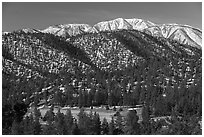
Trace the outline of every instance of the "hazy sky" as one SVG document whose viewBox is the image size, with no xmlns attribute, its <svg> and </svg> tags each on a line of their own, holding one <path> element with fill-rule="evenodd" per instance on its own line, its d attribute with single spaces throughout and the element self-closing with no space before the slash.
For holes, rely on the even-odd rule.
<svg viewBox="0 0 204 137">
<path fill-rule="evenodd" d="M 139 18 L 151 21 L 155 23 L 171 23 L 186 24 L 202 29 L 202 3 L 192 3 L 188 2 L 184 3 L 160 3 L 156 2 L 152 3 L 148 2 L 143 3 L 139 2 L 125 3 L 124 2 L 110 3 L 109 2 L 101 3 L 96 2 L 94 3 L 88 2 L 84 3 L 80 2 L 73 3 L 67 2 L 44 3 L 39 2 L 33 3 L 29 2 L 25 3 L 22 2 L 14 3 L 3 2 L 2 7 L 2 31 L 11 31 L 24 28 L 29 28 L 44 29 L 49 26 L 59 24 L 79 23 L 83 23 L 93 25 L 101 21 L 114 19 L 119 17 L 126 18 Z"/>
</svg>

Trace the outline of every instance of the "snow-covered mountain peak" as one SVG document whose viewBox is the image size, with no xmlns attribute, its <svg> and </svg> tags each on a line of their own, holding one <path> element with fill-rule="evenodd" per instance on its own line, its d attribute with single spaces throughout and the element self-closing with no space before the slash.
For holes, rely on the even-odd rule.
<svg viewBox="0 0 204 137">
<path fill-rule="evenodd" d="M 142 31 L 148 32 L 147 33 L 152 35 L 155 36 L 163 37 L 171 39 L 176 40 L 183 44 L 187 44 L 192 46 L 194 47 L 201 48 L 202 42 L 202 31 L 196 28 L 194 28 L 188 25 L 172 24 L 160 24 L 162 25 L 157 24 L 157 25 L 146 28 Z"/>
<path fill-rule="evenodd" d="M 67 27 L 92 27 L 90 25 L 86 24 L 59 24 L 61 25 L 57 25 L 62 28 Z"/>
<path fill-rule="evenodd" d="M 80 34 L 86 32 L 92 28 L 90 25 L 86 24 L 59 24 L 61 25 L 57 25 L 51 26 L 41 31 L 44 33 L 49 33 L 60 36 L 64 36 L 66 37 L 68 35 L 72 35 L 70 36 Z"/>
<path fill-rule="evenodd" d="M 46 33 L 50 33 L 56 35 L 65 37 L 69 36 L 73 36 L 87 32 L 90 33 L 97 33 L 101 31 L 110 31 L 119 30 L 123 29 L 132 30 L 132 29 L 142 31 L 157 37 L 163 37 L 171 39 L 176 40 L 184 44 L 188 44 L 194 47 L 201 48 L 202 42 L 202 32 L 201 30 L 188 25 L 174 24 L 176 23 L 166 24 L 156 24 L 150 21 L 145 20 L 137 18 L 128 19 L 120 18 L 116 18 L 116 19 L 105 21 L 100 22 L 92 26 L 88 24 L 62 24 L 50 26 L 47 28 L 43 30 L 29 29 L 23 29 L 24 32 L 36 33 L 41 32 Z"/>
<path fill-rule="evenodd" d="M 155 26 L 155 24 L 149 21 L 148 21 L 141 19 L 134 18 L 132 19 L 125 19 L 129 24 L 133 26 L 133 29 L 142 30 L 149 27 L 154 26 Z"/>
<path fill-rule="evenodd" d="M 22 31 L 26 33 L 38 33 L 42 31 L 37 29 L 31 28 L 24 28 L 16 31 L 18 32 Z"/>
<path fill-rule="evenodd" d="M 113 20 L 100 22 L 94 25 L 93 28 L 94 28 L 99 31 L 108 31 L 120 29 L 132 29 L 132 25 L 129 24 L 125 19 L 121 18 L 118 18 Z"/>
</svg>

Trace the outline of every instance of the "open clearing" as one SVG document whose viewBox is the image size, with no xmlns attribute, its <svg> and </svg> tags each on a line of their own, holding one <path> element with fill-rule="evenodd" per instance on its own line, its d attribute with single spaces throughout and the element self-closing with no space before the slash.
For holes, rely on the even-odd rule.
<svg viewBox="0 0 204 137">
<path fill-rule="evenodd" d="M 92 113 L 96 113 L 95 112 L 99 114 L 101 122 L 104 118 L 106 118 L 108 122 L 110 122 L 112 117 L 117 111 L 109 110 L 104 109 L 106 108 L 94 108 L 92 109 L 88 108 L 84 108 L 84 110 L 87 114 L 91 113 L 89 112 L 92 111 Z M 57 113 L 59 109 L 60 109 L 60 112 L 64 114 L 66 114 L 66 111 L 69 109 L 70 109 L 72 114 L 74 118 L 78 119 L 78 114 L 80 111 L 80 109 L 79 108 L 54 108 L 53 112 L 56 113 Z M 126 117 L 126 116 L 128 112 L 128 108 L 123 108 L 123 111 L 120 111 L 120 113 L 122 117 Z M 49 109 L 50 108 L 41 108 L 40 111 L 43 118 L 44 116 Z M 141 110 L 136 112 L 140 118 L 141 114 Z"/>
</svg>

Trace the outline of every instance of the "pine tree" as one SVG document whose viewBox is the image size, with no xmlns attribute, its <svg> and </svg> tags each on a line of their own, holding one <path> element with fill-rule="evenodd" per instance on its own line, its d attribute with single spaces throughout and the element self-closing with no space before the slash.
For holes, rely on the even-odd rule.
<svg viewBox="0 0 204 137">
<path fill-rule="evenodd" d="M 79 94 L 79 96 L 78 99 L 79 97 L 78 101 L 78 105 L 81 109 L 84 105 L 84 100 L 82 91 L 80 89 Z"/>
<path fill-rule="evenodd" d="M 104 118 L 101 126 L 101 131 L 103 135 L 108 135 L 109 131 L 108 123 L 106 119 L 107 118 Z"/>
<path fill-rule="evenodd" d="M 150 127 L 151 129 L 150 124 L 150 115 L 149 106 L 150 105 L 146 104 L 143 106 L 142 113 L 142 124 L 143 134 L 150 134 L 151 130 Z"/>
<path fill-rule="evenodd" d="M 73 117 L 71 113 L 71 111 L 69 108 L 66 112 L 65 116 L 64 116 L 65 130 L 65 134 L 69 135 L 73 134 L 71 133 L 72 129 L 71 128 L 73 127 L 74 121 Z"/>
<path fill-rule="evenodd" d="M 88 95 L 87 91 L 84 91 L 83 98 L 84 102 L 84 106 L 87 107 L 88 105 Z"/>
<path fill-rule="evenodd" d="M 92 104 L 93 100 L 93 97 L 91 96 L 93 96 L 91 92 L 88 93 L 87 106 L 90 107 L 88 106 L 93 106 L 93 102 Z"/>
<path fill-rule="evenodd" d="M 24 135 L 33 135 L 34 134 L 33 123 L 33 122 L 27 115 L 23 121 Z"/>
<path fill-rule="evenodd" d="M 95 105 L 98 106 L 100 105 L 100 101 L 102 97 L 101 96 L 100 91 L 96 91 L 94 97 Z"/>
<path fill-rule="evenodd" d="M 54 118 L 55 116 L 53 111 L 53 107 L 51 107 L 49 111 L 47 111 L 44 117 L 45 121 L 46 119 L 47 124 L 43 129 L 43 130 L 42 134 L 47 135 L 55 135 L 56 134 L 56 130 L 54 124 Z"/>
<path fill-rule="evenodd" d="M 62 106 L 62 95 L 63 97 L 62 93 L 58 88 L 57 86 L 55 89 L 56 90 L 54 96 L 54 103 L 57 105 Z"/>
<path fill-rule="evenodd" d="M 54 120 L 54 115 L 53 108 L 52 108 L 46 112 L 44 118 L 44 120 L 48 122 L 48 123 L 52 123 Z"/>
<path fill-rule="evenodd" d="M 35 135 L 40 135 L 42 131 L 41 125 L 39 121 L 40 120 L 35 118 L 35 121 L 33 122 L 34 134 Z"/>
<path fill-rule="evenodd" d="M 80 135 L 81 133 L 81 132 L 77 124 L 77 121 L 75 120 L 72 127 L 72 135 Z"/>
<path fill-rule="evenodd" d="M 91 110 L 87 116 L 86 121 L 87 126 L 85 127 L 88 129 L 86 129 L 88 133 L 89 134 L 94 135 L 95 133 L 94 128 L 95 130 L 95 126 L 94 123 L 95 125 L 94 121 L 95 123 L 94 119 L 94 115 L 92 111 Z"/>
<path fill-rule="evenodd" d="M 37 119 L 41 118 L 41 114 L 39 110 L 38 110 L 36 106 L 34 109 L 34 117 Z"/>
<path fill-rule="evenodd" d="M 48 104 L 47 99 L 48 101 L 48 91 L 47 90 L 43 92 L 43 95 L 45 102 L 46 107 Z"/>
<path fill-rule="evenodd" d="M 115 123 L 115 127 L 117 130 L 117 134 L 123 134 L 123 129 L 124 131 L 123 126 L 123 120 L 121 115 L 118 111 L 116 114 L 117 115 L 116 118 Z"/>
<path fill-rule="evenodd" d="M 72 94 L 73 88 L 67 84 L 65 86 L 65 95 L 66 103 L 64 104 L 71 106 L 73 105 L 73 101 L 72 103 L 73 97 L 73 92 Z"/>
<path fill-rule="evenodd" d="M 28 105 L 27 105 L 23 102 L 19 102 L 21 103 L 17 102 L 14 106 L 14 111 L 16 122 L 20 123 L 23 119 L 23 117 L 26 113 L 27 111 Z"/>
<path fill-rule="evenodd" d="M 14 135 L 23 135 L 23 122 L 19 122 L 21 123 L 17 122 L 17 120 L 14 120 L 14 121 L 11 128 L 11 134 Z"/>
<path fill-rule="evenodd" d="M 39 96 L 38 91 L 37 93 L 34 97 L 34 105 L 36 108 L 39 101 Z"/>
<path fill-rule="evenodd" d="M 11 132 L 10 130 L 12 126 L 14 119 L 14 111 L 12 110 L 12 106 L 9 104 L 3 105 L 2 103 L 2 132 L 3 136 L 5 133 L 5 135 L 10 133 Z M 1 94 L 4 95 L 4 93 Z"/>
<path fill-rule="evenodd" d="M 124 92 L 123 93 L 123 106 L 125 106 L 129 105 L 128 93 Z"/>
<path fill-rule="evenodd" d="M 43 131 L 42 134 L 45 135 L 56 135 L 56 130 L 53 123 L 47 123 L 49 124 L 43 127 Z"/>
<path fill-rule="evenodd" d="M 19 133 L 19 126 L 17 122 L 16 123 L 16 119 L 12 124 L 11 130 L 11 134 L 14 135 L 18 135 Z"/>
<path fill-rule="evenodd" d="M 132 110 L 130 111 L 129 111 L 127 115 L 126 120 L 125 127 L 126 125 L 125 130 L 125 134 L 133 135 L 137 135 L 140 134 L 140 125 L 138 124 L 139 116 L 138 118 L 136 110 Z"/>
<path fill-rule="evenodd" d="M 80 109 L 80 111 L 78 115 L 78 126 L 82 135 L 83 133 L 84 135 L 90 132 L 90 129 L 91 123 L 90 119 L 84 111 L 83 109 Z"/>
<path fill-rule="evenodd" d="M 160 94 L 157 98 L 157 100 L 155 106 L 155 115 L 158 116 L 162 116 L 166 114 L 167 111 L 166 108 L 167 110 L 166 103 L 163 96 L 161 95 Z"/>
<path fill-rule="evenodd" d="M 55 116 L 55 121 L 54 125 L 55 125 L 56 132 L 58 135 L 62 135 L 65 134 L 65 128 L 64 130 L 65 126 L 65 125 L 64 121 L 65 123 L 64 118 L 64 114 L 60 112 L 60 109 L 58 109 L 58 111 L 56 115 Z"/>
<path fill-rule="evenodd" d="M 109 106 L 113 106 L 114 104 L 114 100 L 113 93 L 111 91 L 108 95 L 108 104 Z"/>
<path fill-rule="evenodd" d="M 112 116 L 111 122 L 109 124 L 109 135 L 114 135 L 115 133 L 115 125 L 114 118 Z"/>
<path fill-rule="evenodd" d="M 100 135 L 101 129 L 101 123 L 100 119 L 99 114 L 98 115 L 95 111 L 94 115 L 93 120 L 94 129 L 92 130 L 98 135 Z"/>
</svg>

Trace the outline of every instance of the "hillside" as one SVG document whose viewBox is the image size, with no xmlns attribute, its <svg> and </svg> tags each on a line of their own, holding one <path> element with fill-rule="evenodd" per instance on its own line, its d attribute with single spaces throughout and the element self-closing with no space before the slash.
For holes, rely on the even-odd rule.
<svg viewBox="0 0 204 137">
<path fill-rule="evenodd" d="M 181 44 L 175 41 L 163 38 L 158 38 L 136 30 L 121 30 L 119 31 L 94 33 L 94 34 L 91 33 L 80 35 L 73 37 L 68 41 L 61 37 L 55 36 L 51 34 L 39 33 L 31 33 L 19 32 L 3 35 L 3 49 L 7 54 L 3 54 L 3 73 L 10 75 L 14 75 L 18 77 L 27 79 L 27 81 L 33 80 L 38 78 L 44 80 L 41 84 L 41 88 L 46 88 L 54 82 L 58 81 L 56 86 L 64 87 L 67 84 L 75 89 L 78 96 L 82 89 L 88 91 L 97 87 L 97 91 L 102 91 L 105 97 L 112 92 L 120 92 L 119 96 L 123 98 L 125 93 L 133 94 L 137 87 L 147 90 L 148 84 L 150 89 L 152 86 L 161 87 L 165 89 L 169 86 L 173 88 L 182 86 L 182 82 L 189 87 L 196 84 L 201 79 L 201 50 L 190 46 Z M 136 100 L 141 103 L 146 100 Z M 105 99 L 104 104 L 109 103 Z M 118 104 L 119 100 L 113 103 Z M 67 83 L 67 78 L 70 81 Z M 92 93 L 95 94 L 96 90 Z"/>
<path fill-rule="evenodd" d="M 89 107 L 104 105 L 109 106 L 126 106 L 133 107 L 139 104 L 143 104 L 148 107 L 149 114 L 156 116 L 164 116 L 173 115 L 172 112 L 177 112 L 179 116 L 188 115 L 195 115 L 200 117 L 202 114 L 202 49 L 188 44 L 183 44 L 175 40 L 150 34 L 142 31 L 122 29 L 128 23 L 127 21 L 120 25 L 121 29 L 101 31 L 95 33 L 89 32 L 67 37 L 54 35 L 31 29 L 18 31 L 11 33 L 3 33 L 2 38 L 2 100 L 3 116 L 7 124 L 2 127 L 7 130 L 11 125 L 15 118 L 26 113 L 27 108 L 38 107 L 43 105 L 54 106 Z M 150 26 L 155 24 L 147 22 Z M 21 111 L 21 105 L 25 110 Z M 15 110 L 16 106 L 20 112 Z"/>
<path fill-rule="evenodd" d="M 43 30 L 41 30 L 41 32 L 46 33 L 50 33 L 55 35 L 60 36 L 66 37 L 75 36 L 79 34 L 90 33 L 96 33 L 104 31 L 108 31 L 123 30 L 123 29 L 130 30 L 137 30 L 145 32 L 153 36 L 167 38 L 171 40 L 175 40 L 183 44 L 187 44 L 194 47 L 201 48 L 202 42 L 202 31 L 196 28 L 192 27 L 188 25 L 172 24 L 156 24 L 146 20 L 134 18 L 130 19 L 117 18 L 112 20 L 99 22 L 92 26 L 91 26 L 87 24 L 68 24 L 54 25 L 47 28 Z M 37 30 L 33 30 L 34 33 Z"/>
</svg>

